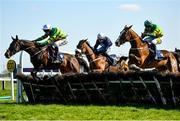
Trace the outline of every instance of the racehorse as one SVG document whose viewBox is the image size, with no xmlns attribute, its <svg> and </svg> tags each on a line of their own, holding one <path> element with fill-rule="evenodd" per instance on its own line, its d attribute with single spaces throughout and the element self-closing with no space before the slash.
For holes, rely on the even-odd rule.
<svg viewBox="0 0 180 121">
<path fill-rule="evenodd" d="M 18 39 L 18 37 L 16 34 L 16 38 L 14 38 L 12 37 L 13 40 L 10 45 L 8 49 L 5 53 L 5 57 L 8 58 L 9 58 L 13 55 L 14 55 L 20 51 L 26 51 L 30 56 L 30 60 L 34 67 L 34 72 L 35 72 L 41 69 L 60 69 L 60 70 L 62 74 L 67 73 L 80 73 L 81 69 L 81 67 L 85 69 L 83 70 L 87 72 L 89 69 L 87 68 L 89 68 L 85 61 L 85 60 L 77 58 L 73 55 L 67 53 L 63 53 L 63 62 L 61 63 L 52 63 L 52 61 L 49 55 L 50 55 L 48 51 L 49 51 L 48 46 L 42 47 L 42 48 L 36 45 L 34 41 L 22 40 Z"/>
<path fill-rule="evenodd" d="M 173 53 L 176 58 L 178 63 L 179 70 L 180 72 L 180 49 L 175 48 L 175 51 Z"/>
<path fill-rule="evenodd" d="M 85 54 L 89 62 L 90 68 L 91 71 L 96 72 L 106 72 L 104 71 L 109 72 L 114 72 L 125 71 L 129 70 L 127 65 L 126 63 L 126 59 L 128 58 L 120 58 L 116 65 L 115 66 L 109 65 L 109 64 L 106 57 L 101 55 L 101 54 L 98 55 L 94 53 L 93 49 L 88 42 L 87 39 L 83 39 L 85 40 L 80 40 L 77 46 L 77 50 L 81 51 L 77 54 L 82 53 L 80 54 Z"/>
<path fill-rule="evenodd" d="M 169 52 L 166 50 L 161 50 L 162 55 L 163 53 L 163 59 L 161 60 L 156 60 L 151 58 L 153 58 L 153 54 L 151 50 L 149 47 L 148 43 L 142 41 L 142 38 L 135 32 L 131 29 L 132 25 L 130 26 L 125 26 L 123 30 L 121 31 L 119 36 L 115 43 L 115 45 L 119 47 L 126 42 L 130 42 L 131 47 L 129 51 L 129 63 L 128 61 L 129 68 L 130 66 L 135 64 L 136 66 L 141 68 L 143 69 L 150 68 L 154 68 L 159 71 L 163 72 L 167 72 L 178 73 L 178 68 L 177 61 L 173 53 Z"/>
</svg>

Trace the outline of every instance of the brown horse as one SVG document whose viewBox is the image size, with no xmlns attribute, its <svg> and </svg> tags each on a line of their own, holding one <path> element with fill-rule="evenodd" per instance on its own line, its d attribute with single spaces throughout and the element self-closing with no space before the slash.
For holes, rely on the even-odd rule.
<svg viewBox="0 0 180 121">
<path fill-rule="evenodd" d="M 173 54 L 174 53 L 169 52 L 166 50 L 161 50 L 162 53 L 164 57 L 162 60 L 156 60 L 151 58 L 153 58 L 151 50 L 149 48 L 148 43 L 142 41 L 141 37 L 131 29 L 132 25 L 130 26 L 125 26 L 123 30 L 121 31 L 119 36 L 115 43 L 118 47 L 126 42 L 130 42 L 131 46 L 129 53 L 129 60 L 128 65 L 130 66 L 134 64 L 139 67 L 144 69 L 147 68 L 154 68 L 158 70 L 158 71 L 165 72 L 169 72 L 178 73 L 178 68 L 177 61 Z"/>
<path fill-rule="evenodd" d="M 126 63 L 125 62 L 127 58 L 120 58 L 116 65 L 114 66 L 109 65 L 109 64 L 106 57 L 101 55 L 101 54 L 98 55 L 94 53 L 93 49 L 88 42 L 86 38 L 85 40 L 80 40 L 77 46 L 77 48 L 80 52 L 81 54 L 85 54 L 89 62 L 90 67 L 91 71 L 98 72 L 102 72 L 106 71 L 108 72 L 112 72 L 127 71 L 128 69 L 128 67 Z"/>
<path fill-rule="evenodd" d="M 63 53 L 64 57 L 63 62 L 61 63 L 52 63 L 51 59 L 50 59 L 48 46 L 46 46 L 42 48 L 37 46 L 34 41 L 23 40 L 19 40 L 17 34 L 15 39 L 12 37 L 13 40 L 8 49 L 5 53 L 5 57 L 8 58 L 22 50 L 27 52 L 30 56 L 30 60 L 34 67 L 34 71 L 36 71 L 42 69 L 60 69 L 61 73 L 80 73 L 81 67 L 84 67 L 84 71 L 88 71 L 88 66 L 84 60 L 78 58 L 78 59 L 73 55 L 67 53 Z"/>
<path fill-rule="evenodd" d="M 172 52 L 176 58 L 178 63 L 179 73 L 180 71 L 180 49 L 175 48 L 175 50 L 176 51 Z"/>
</svg>

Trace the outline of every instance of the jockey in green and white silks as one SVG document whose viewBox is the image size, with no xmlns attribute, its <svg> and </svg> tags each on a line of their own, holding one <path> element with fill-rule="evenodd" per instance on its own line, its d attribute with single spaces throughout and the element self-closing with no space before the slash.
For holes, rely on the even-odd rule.
<svg viewBox="0 0 180 121">
<path fill-rule="evenodd" d="M 40 37 L 35 40 L 38 45 L 40 46 L 44 46 L 49 44 L 53 44 L 52 45 L 55 49 L 55 61 L 53 62 L 57 63 L 60 61 L 57 58 L 59 51 L 59 47 L 63 45 L 67 44 L 67 35 L 64 31 L 57 27 L 51 27 L 51 25 L 47 24 L 43 26 L 43 30 L 45 33 L 44 35 Z M 49 39 L 46 39 L 47 38 Z"/>
<path fill-rule="evenodd" d="M 144 41 L 148 42 L 153 50 L 154 50 L 155 58 L 155 59 L 159 59 L 157 58 L 160 57 L 160 53 L 158 52 L 161 52 L 156 50 L 156 46 L 157 44 L 161 44 L 162 40 L 161 37 L 163 36 L 163 32 L 161 28 L 157 25 L 153 23 L 151 22 L 153 21 L 148 20 L 147 19 L 144 23 L 145 28 L 143 34 L 142 32 L 142 36 L 141 36 L 143 40 Z"/>
</svg>

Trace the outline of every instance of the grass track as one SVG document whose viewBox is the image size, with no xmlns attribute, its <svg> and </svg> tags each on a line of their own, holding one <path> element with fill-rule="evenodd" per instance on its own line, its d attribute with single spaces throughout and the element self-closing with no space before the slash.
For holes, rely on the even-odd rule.
<svg viewBox="0 0 180 121">
<path fill-rule="evenodd" d="M 50 120 L 54 119 L 55 120 L 104 120 L 155 120 L 180 120 L 180 108 L 176 107 L 177 108 L 169 107 L 159 107 L 155 106 L 139 105 L 130 105 L 108 106 L 86 105 L 73 105 L 51 104 L 17 104 L 13 101 L 0 101 L 0 120 Z M 5 95 L 9 94 L 10 96 L 10 88 L 8 83 L 5 91 L 0 89 L 0 95 Z"/>
</svg>

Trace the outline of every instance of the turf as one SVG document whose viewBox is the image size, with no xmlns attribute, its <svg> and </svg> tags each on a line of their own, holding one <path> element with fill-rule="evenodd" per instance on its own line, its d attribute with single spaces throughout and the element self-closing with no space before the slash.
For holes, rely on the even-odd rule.
<svg viewBox="0 0 180 121">
<path fill-rule="evenodd" d="M 27 104 L 29 103 L 18 104 L 17 105 L 15 101 L 7 100 L 1 100 L 0 103 L 0 120 L 180 120 L 180 108 L 178 107 L 162 107 L 150 105 L 151 106 L 145 105 L 137 104 L 131 105 L 133 104 L 117 105 L 85 105 L 74 105 L 52 104 Z M 7 83 L 5 90 L 0 89 L 0 95 L 10 95 L 10 88 Z"/>
</svg>

